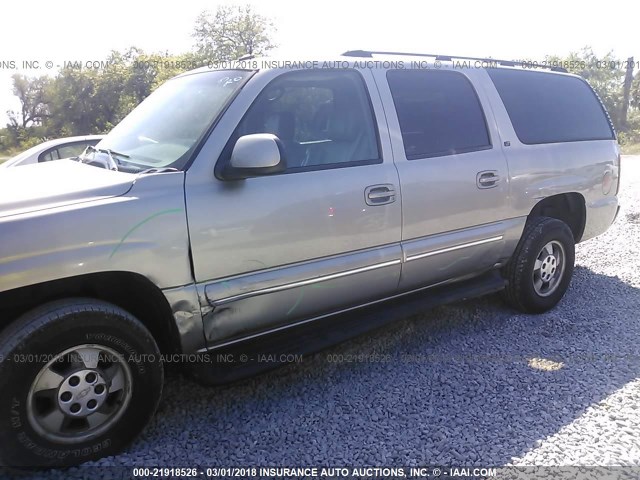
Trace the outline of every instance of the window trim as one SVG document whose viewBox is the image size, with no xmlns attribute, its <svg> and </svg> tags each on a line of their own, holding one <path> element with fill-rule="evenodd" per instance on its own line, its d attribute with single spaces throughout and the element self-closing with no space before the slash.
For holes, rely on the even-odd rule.
<svg viewBox="0 0 640 480">
<path fill-rule="evenodd" d="M 593 87 L 582 77 L 569 74 L 536 71 L 527 73 L 534 73 L 550 75 L 557 75 L 563 77 L 575 79 L 585 84 L 598 104 L 606 120 L 612 137 L 599 137 L 568 140 L 558 140 L 538 142 L 527 142 L 523 141 L 518 132 L 510 112 L 500 91 L 488 71 L 492 69 L 487 69 L 487 74 L 501 101 L 508 116 L 514 132 L 521 144 L 526 145 L 544 145 L 568 143 L 595 141 L 617 141 L 617 135 L 610 116 L 603 103 L 602 100 Z M 513 69 L 502 69 L 495 70 L 511 70 Z M 527 72 L 526 69 L 521 71 Z"/>
<path fill-rule="evenodd" d="M 355 72 L 359 79 L 362 88 L 365 94 L 366 104 L 368 105 L 373 127 L 378 154 L 378 158 L 372 159 L 304 166 L 300 167 L 287 167 L 285 171 L 266 175 L 262 175 L 250 178 L 268 177 L 301 173 L 362 166 L 380 164 L 384 162 L 381 139 L 374 107 L 366 81 L 361 72 L 354 68 L 336 69 L 314 69 L 296 70 L 282 73 L 271 80 L 264 86 L 260 90 L 247 109 L 240 120 L 236 125 L 220 155 L 216 162 L 214 169 L 214 174 L 217 179 L 225 181 L 222 177 L 222 173 L 225 167 L 229 164 L 232 150 L 235 143 L 232 141 L 238 128 L 244 121 L 251 111 L 256 102 L 264 91 L 275 82 L 286 76 L 301 75 L 309 72 L 320 73 Z"/>
<path fill-rule="evenodd" d="M 477 91 L 472 81 L 463 73 L 451 70 L 434 70 L 400 69 L 388 69 L 385 75 L 393 103 L 402 141 L 405 158 L 409 161 L 462 154 L 490 150 L 494 148 L 493 137 L 488 125 L 487 115 Z M 402 133 L 402 128 L 400 124 L 400 119 L 389 77 L 389 73 L 394 72 L 411 72 L 413 71 L 429 74 L 435 74 L 450 73 L 455 75 L 459 75 L 466 81 L 474 95 L 480 109 L 487 137 L 489 143 L 485 145 L 461 148 L 451 151 L 451 150 L 427 153 L 414 154 L 410 155 L 407 154 L 406 147 Z"/>
<path fill-rule="evenodd" d="M 463 148 L 452 151 L 448 150 L 449 151 L 435 152 L 430 154 L 426 154 L 406 155 L 405 151 L 405 158 L 410 161 L 422 159 L 442 157 L 446 156 L 457 155 L 482 151 L 489 150 L 493 149 L 493 145 L 490 144 L 485 146 L 479 147 L 471 147 Z"/>
</svg>

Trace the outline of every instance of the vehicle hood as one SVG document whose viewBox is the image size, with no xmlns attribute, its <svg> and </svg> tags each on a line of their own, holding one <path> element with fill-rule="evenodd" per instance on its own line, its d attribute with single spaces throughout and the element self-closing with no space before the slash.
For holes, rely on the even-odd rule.
<svg viewBox="0 0 640 480">
<path fill-rule="evenodd" d="M 112 171 L 70 160 L 59 160 L 50 162 L 5 169 L 0 172 L 0 217 L 4 217 L 83 202 L 123 195 L 129 190 L 135 181 L 137 175 L 121 172 Z"/>
</svg>

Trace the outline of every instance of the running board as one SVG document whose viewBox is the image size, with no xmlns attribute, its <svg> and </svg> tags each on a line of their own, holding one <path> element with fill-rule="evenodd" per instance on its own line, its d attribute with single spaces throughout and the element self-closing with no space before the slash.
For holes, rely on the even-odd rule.
<svg viewBox="0 0 640 480">
<path fill-rule="evenodd" d="M 406 295 L 384 302 L 274 332 L 200 354 L 207 356 L 207 361 L 191 366 L 191 373 L 200 382 L 211 385 L 223 384 L 242 379 L 267 371 L 287 363 L 300 361 L 302 355 L 308 355 L 338 344 L 393 322 L 441 305 L 482 296 L 502 290 L 505 286 L 505 281 L 496 269 L 482 275 L 468 280 L 441 286 Z"/>
</svg>

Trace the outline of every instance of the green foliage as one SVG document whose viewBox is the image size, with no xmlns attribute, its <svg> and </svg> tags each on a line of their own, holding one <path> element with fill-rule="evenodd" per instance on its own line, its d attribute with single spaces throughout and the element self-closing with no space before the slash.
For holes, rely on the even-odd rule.
<svg viewBox="0 0 640 480">
<path fill-rule="evenodd" d="M 234 60 L 248 54 L 257 55 L 265 54 L 274 47 L 270 37 L 276 29 L 272 22 L 267 18 L 256 13 L 250 5 L 243 6 L 221 6 L 213 14 L 207 11 L 201 13 L 197 18 L 193 36 L 196 41 L 197 54 L 203 59 L 213 62 L 220 62 Z"/>
<path fill-rule="evenodd" d="M 45 140 L 42 136 L 42 128 L 34 127 L 24 129 L 21 127 L 15 130 L 10 127 L 4 129 L 0 129 L 0 152 L 0 157 L 4 157 L 9 158 L 27 149 L 40 143 Z"/>
<path fill-rule="evenodd" d="M 45 94 L 46 89 L 50 81 L 49 77 L 43 76 L 31 79 L 23 75 L 17 74 L 12 75 L 13 85 L 13 93 L 19 98 L 21 105 L 21 110 L 19 114 L 13 111 L 7 112 L 10 120 L 10 124 L 16 127 L 26 128 L 30 125 L 39 124 L 47 115 L 47 108 Z"/>
<path fill-rule="evenodd" d="M 630 147 L 635 146 L 636 148 L 640 147 L 640 111 L 636 110 L 629 115 L 628 122 L 628 127 L 627 131 L 621 132 L 618 133 L 618 138 L 620 145 L 628 148 L 623 148 L 623 151 L 627 151 Z"/>
<path fill-rule="evenodd" d="M 148 57 L 150 62 L 155 63 L 155 75 L 151 85 L 152 90 L 154 90 L 171 78 L 186 71 L 204 66 L 208 63 L 199 55 L 194 53 L 188 53 L 179 55 L 171 55 L 167 54 L 161 55 L 152 55 Z"/>
<path fill-rule="evenodd" d="M 640 73 L 635 75 L 631 90 L 631 106 L 637 109 L 640 109 Z"/>
<path fill-rule="evenodd" d="M 17 75 L 13 76 L 14 93 L 21 102 L 20 112 L 7 112 L 10 120 L 6 128 L 0 130 L 0 153 L 9 154 L 20 151 L 47 139 L 67 136 L 106 133 L 161 84 L 180 73 L 206 65 L 213 61 L 232 60 L 246 53 L 265 53 L 273 47 L 270 36 L 275 29 L 268 19 L 254 12 L 250 6 L 238 7 L 221 6 L 212 14 L 204 11 L 195 23 L 193 36 L 196 40 L 196 51 L 182 54 L 157 53 L 147 54 L 134 46 L 123 52 L 113 51 L 97 69 L 78 66 L 68 66 L 60 71 L 54 79 L 45 76 L 33 78 Z"/>
</svg>

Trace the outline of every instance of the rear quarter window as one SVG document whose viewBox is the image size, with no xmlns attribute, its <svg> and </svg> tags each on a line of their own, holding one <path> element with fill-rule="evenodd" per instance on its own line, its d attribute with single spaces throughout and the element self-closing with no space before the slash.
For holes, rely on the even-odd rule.
<svg viewBox="0 0 640 480">
<path fill-rule="evenodd" d="M 522 143 L 533 144 L 615 139 L 615 135 L 605 110 L 592 88 L 580 78 L 552 73 L 505 69 L 486 69 L 504 104 L 517 136 Z"/>
</svg>

